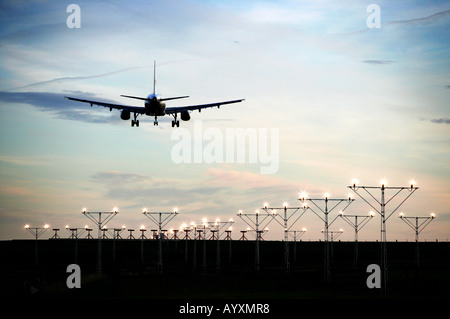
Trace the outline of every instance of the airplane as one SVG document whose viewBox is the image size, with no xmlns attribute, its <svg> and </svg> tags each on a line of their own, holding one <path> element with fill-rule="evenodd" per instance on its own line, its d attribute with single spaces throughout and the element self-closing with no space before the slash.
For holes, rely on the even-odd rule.
<svg viewBox="0 0 450 319">
<path fill-rule="evenodd" d="M 128 105 L 114 104 L 98 101 L 88 100 L 65 96 L 66 99 L 90 104 L 91 108 L 94 105 L 102 106 L 111 109 L 109 110 L 116 109 L 121 110 L 120 118 L 123 120 L 129 120 L 132 112 L 134 117 L 131 121 L 131 126 L 139 127 L 139 120 L 136 118 L 140 115 L 154 116 L 154 125 L 158 125 L 157 118 L 167 115 L 173 116 L 172 127 L 179 126 L 178 114 L 180 114 L 181 120 L 186 121 L 190 121 L 190 111 L 196 110 L 200 111 L 205 108 L 218 107 L 218 109 L 222 105 L 237 103 L 244 101 L 246 99 L 241 99 L 235 100 L 196 105 L 192 105 L 176 107 L 166 107 L 165 101 L 187 98 L 190 96 L 168 97 L 164 98 L 159 94 L 156 93 L 156 61 L 154 61 L 154 71 L 153 92 L 145 98 L 146 97 L 141 97 L 125 95 L 121 95 L 122 97 L 146 101 L 144 102 L 144 107 L 130 106 Z"/>
</svg>

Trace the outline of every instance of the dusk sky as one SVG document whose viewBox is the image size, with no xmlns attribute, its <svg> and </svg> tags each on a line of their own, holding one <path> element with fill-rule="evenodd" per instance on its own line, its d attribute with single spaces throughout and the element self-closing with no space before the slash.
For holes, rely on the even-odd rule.
<svg viewBox="0 0 450 319">
<path fill-rule="evenodd" d="M 397 216 L 400 211 L 407 216 L 429 216 L 433 211 L 437 217 L 420 235 L 421 240 L 448 240 L 450 236 L 450 5 L 448 1 L 234 1 L 1 1 L 0 10 L 0 239 L 32 238 L 23 226 L 40 227 L 46 223 L 52 228 L 61 228 L 60 236 L 69 237 L 64 225 L 74 227 L 95 226 L 80 213 L 85 206 L 88 211 L 109 211 L 117 205 L 119 213 L 107 226 L 138 229 L 141 224 L 154 228 L 141 211 L 169 211 L 178 206 L 179 214 L 167 227 L 178 228 L 181 223 L 200 222 L 202 218 L 227 220 L 233 217 L 233 240 L 247 227 L 236 214 L 240 210 L 252 213 L 266 202 L 271 206 L 297 206 L 300 191 L 318 199 L 327 191 L 332 198 L 346 198 L 352 191 L 347 188 L 356 177 L 359 185 L 380 186 L 383 179 L 388 186 L 409 186 L 413 179 L 419 188 L 387 221 L 387 240 L 414 240 L 414 232 Z M 278 147 L 276 172 L 269 174 L 261 173 L 262 160 L 242 163 L 176 163 L 171 154 L 177 142 L 171 134 L 191 134 L 192 140 L 209 144 L 203 132 L 222 132 L 225 142 L 226 130 L 241 128 L 258 132 L 258 148 L 247 147 L 248 152 L 261 152 L 261 147 Z M 244 102 L 191 113 L 191 122 L 180 121 L 180 128 L 171 128 L 171 117 L 159 118 L 159 126 L 154 126 L 152 117 L 141 117 L 138 129 L 120 118 L 120 112 L 64 99 L 69 96 L 140 106 L 142 101 L 123 98 L 121 94 L 145 97 L 153 91 L 153 63 L 157 61 L 157 90 L 163 97 L 190 95 L 189 99 L 167 101 L 167 107 L 246 98 Z M 312 212 L 306 212 L 291 229 L 308 228 L 303 240 L 322 239 L 323 222 Z M 380 217 L 378 213 L 359 233 L 359 240 L 380 240 Z M 66 21 L 71 13 L 65 10 L 72 2 L 80 6 L 81 28 L 69 28 Z M 369 28 L 367 8 L 372 2 L 380 7 L 380 28 Z M 355 202 L 346 210 L 348 214 L 367 215 L 372 208 L 355 195 Z M 354 232 L 346 222 L 338 218 L 329 230 L 344 229 L 340 240 L 353 240 Z M 264 238 L 282 240 L 282 227 L 272 221 Z M 407 189 L 386 206 L 388 213 L 409 194 Z M 331 221 L 338 214 L 337 210 L 330 214 Z M 269 134 L 264 145 L 263 130 Z M 279 134 L 271 139 L 271 131 Z M 52 230 L 42 237 L 51 237 Z"/>
</svg>

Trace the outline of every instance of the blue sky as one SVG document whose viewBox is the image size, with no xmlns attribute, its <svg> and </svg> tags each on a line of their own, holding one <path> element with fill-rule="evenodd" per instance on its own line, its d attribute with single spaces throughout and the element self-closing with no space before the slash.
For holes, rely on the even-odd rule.
<svg viewBox="0 0 450 319">
<path fill-rule="evenodd" d="M 434 211 L 438 217 L 422 234 L 424 239 L 446 239 L 450 236 L 449 98 L 450 90 L 449 37 L 450 5 L 445 0 L 428 3 L 420 1 L 376 1 L 381 9 L 381 29 L 368 29 L 366 23 L 368 2 L 354 1 L 222 1 L 132 1 L 76 1 L 81 9 L 81 29 L 69 29 L 66 25 L 68 1 L 3 1 L 0 5 L 0 221 L 0 239 L 27 238 L 22 225 L 82 226 L 90 222 L 80 214 L 83 207 L 97 211 L 119 206 L 120 213 L 111 224 L 133 227 L 149 223 L 141 213 L 143 207 L 158 210 L 179 207 L 180 213 L 171 226 L 204 218 L 235 218 L 236 230 L 245 228 L 235 214 L 240 209 L 252 211 L 267 201 L 275 206 L 285 202 L 295 206 L 298 193 L 303 190 L 314 196 L 321 196 L 325 191 L 336 197 L 348 196 L 347 187 L 355 176 L 362 184 L 377 185 L 384 177 L 391 186 L 407 186 L 413 178 L 421 188 L 401 207 L 406 216 L 425 216 Z M 196 120 L 201 120 L 204 128 L 268 128 L 279 128 L 280 165 L 277 174 L 263 175 L 256 164 L 176 164 L 171 160 L 172 130 L 169 120 L 160 119 L 160 127 L 154 127 L 151 118 L 141 118 L 140 128 L 131 128 L 129 121 L 120 121 L 119 112 L 67 101 L 63 95 L 83 96 L 95 99 L 140 105 L 138 101 L 123 99 L 120 94 L 145 96 L 152 92 L 153 60 L 158 62 L 158 92 L 165 96 L 191 95 L 188 100 L 172 101 L 169 106 L 205 103 L 221 100 L 245 98 L 245 103 L 192 113 L 191 122 L 181 122 L 181 126 L 192 132 Z M 322 222 L 313 214 L 305 214 L 293 228 L 309 228 L 304 238 L 315 240 L 321 237 Z M 394 215 L 388 222 L 388 239 L 414 239 L 412 231 Z M 371 240 L 379 238 L 379 221 L 367 224 L 359 238 Z M 349 209 L 352 213 L 367 214 L 369 206 L 357 200 Z M 353 232 L 344 221 L 336 221 L 336 227 L 345 229 L 342 239 L 353 239 Z M 281 228 L 274 223 L 267 238 L 282 239 Z"/>
</svg>

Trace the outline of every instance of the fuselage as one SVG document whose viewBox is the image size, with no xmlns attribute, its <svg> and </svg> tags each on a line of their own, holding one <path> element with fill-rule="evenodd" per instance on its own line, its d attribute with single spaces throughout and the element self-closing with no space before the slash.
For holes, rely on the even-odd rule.
<svg viewBox="0 0 450 319">
<path fill-rule="evenodd" d="M 145 102 L 146 115 L 153 116 L 164 116 L 165 112 L 166 104 L 160 101 L 160 96 L 152 93 L 152 94 L 148 95 L 147 99 Z"/>
</svg>

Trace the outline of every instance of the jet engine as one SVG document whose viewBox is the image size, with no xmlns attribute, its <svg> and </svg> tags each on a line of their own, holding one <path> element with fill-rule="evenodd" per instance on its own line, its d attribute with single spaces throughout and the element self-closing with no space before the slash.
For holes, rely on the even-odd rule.
<svg viewBox="0 0 450 319">
<path fill-rule="evenodd" d="M 129 110 L 125 110 L 125 109 L 121 111 L 121 115 L 120 116 L 122 120 L 129 120 L 130 118 L 130 112 Z"/>
<path fill-rule="evenodd" d="M 181 112 L 181 119 L 184 121 L 189 121 L 190 119 L 190 115 L 188 111 L 185 111 Z"/>
</svg>

